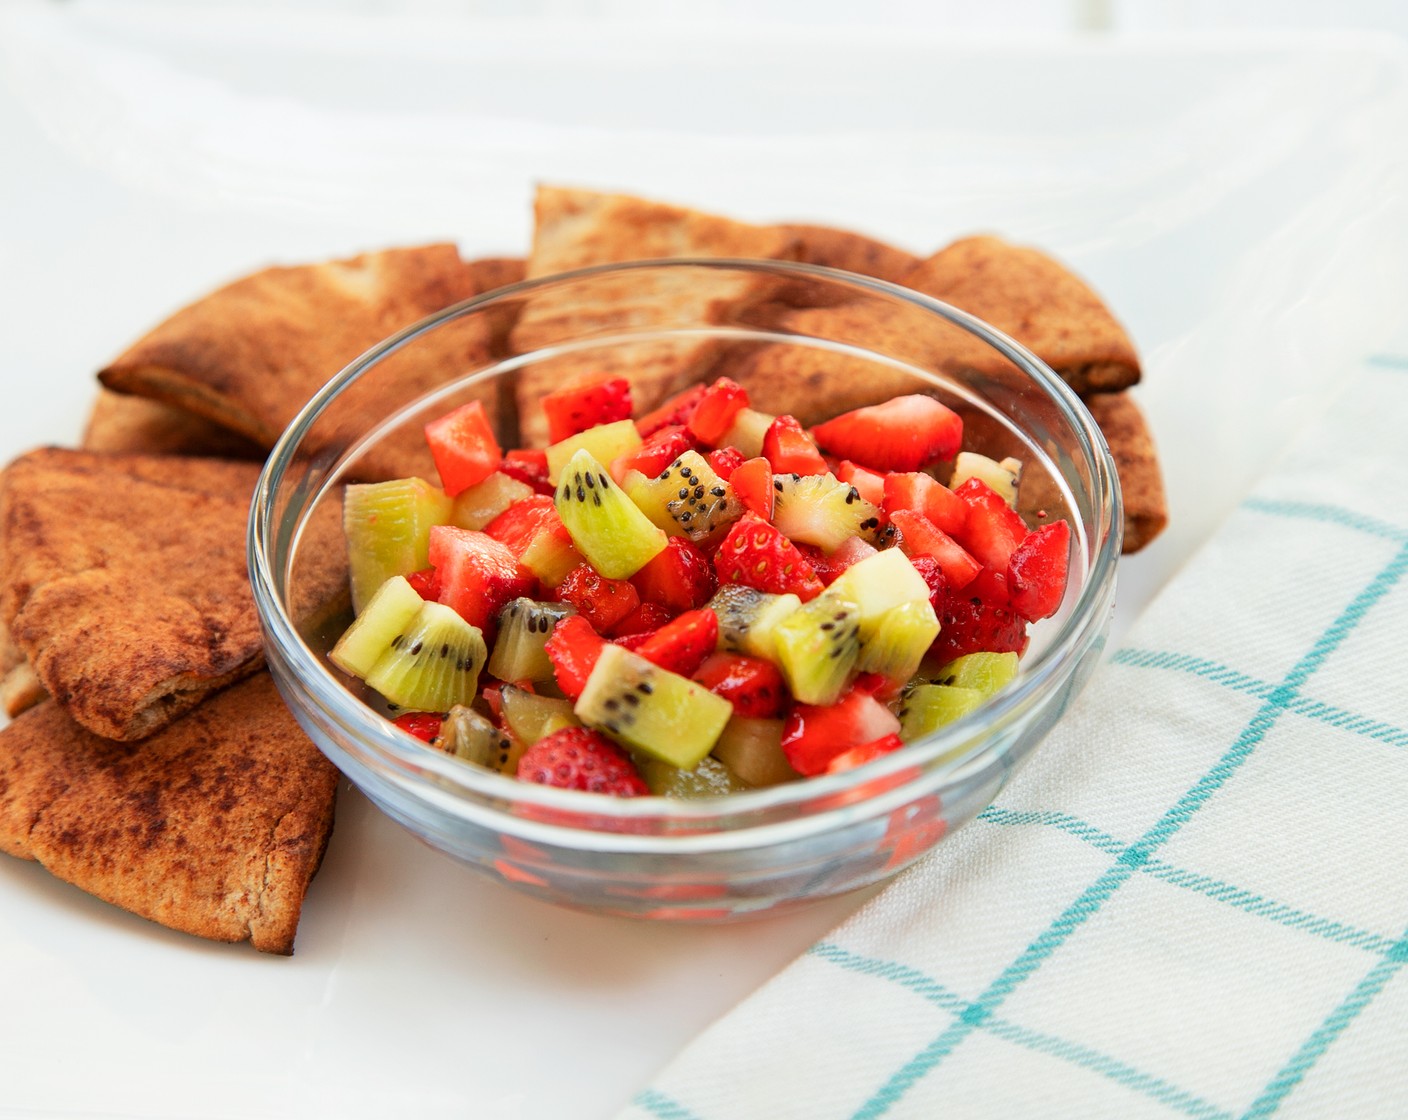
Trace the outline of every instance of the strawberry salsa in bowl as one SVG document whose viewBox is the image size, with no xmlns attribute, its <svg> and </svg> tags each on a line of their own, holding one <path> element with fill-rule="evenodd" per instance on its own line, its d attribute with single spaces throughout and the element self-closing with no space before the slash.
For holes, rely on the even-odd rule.
<svg viewBox="0 0 1408 1120">
<path fill-rule="evenodd" d="M 611 266 L 528 282 L 461 304 L 391 339 L 341 373 L 288 430 L 265 470 L 251 516 L 251 569 L 272 671 L 293 711 L 321 748 L 379 807 L 434 846 L 521 889 L 558 903 L 637 916 L 712 920 L 759 913 L 860 887 L 897 872 L 982 808 L 1076 693 L 1099 654 L 1113 601 L 1120 501 L 1107 449 L 1084 409 L 1057 376 L 1018 346 L 957 310 L 895 286 L 801 264 L 684 260 Z M 754 305 L 723 315 L 707 292 L 735 274 L 844 313 L 812 335 Z M 336 518 L 345 536 L 351 600 L 340 612 L 300 596 L 301 573 L 326 564 L 306 528 Z"/>
</svg>

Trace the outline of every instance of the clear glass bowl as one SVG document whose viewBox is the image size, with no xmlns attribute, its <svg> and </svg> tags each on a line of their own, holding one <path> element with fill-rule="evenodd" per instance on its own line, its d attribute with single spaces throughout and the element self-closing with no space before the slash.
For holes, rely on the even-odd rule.
<svg viewBox="0 0 1408 1120">
<path fill-rule="evenodd" d="M 255 495 L 250 526 L 250 568 L 271 671 L 299 723 L 342 772 L 387 814 L 432 846 L 478 870 L 547 901 L 600 912 L 661 919 L 720 920 L 779 910 L 864 886 L 897 873 L 986 806 L 1080 690 L 1100 655 L 1112 611 L 1122 518 L 1117 481 L 1107 447 L 1088 413 L 1062 380 L 1021 346 L 959 310 L 895 285 L 808 265 L 741 261 L 669 261 L 606 266 L 518 284 L 458 305 L 390 338 L 345 369 L 303 410 L 272 452 Z M 1069 588 L 1057 615 L 1034 626 L 1018 679 L 989 703 L 924 739 L 851 771 L 709 800 L 619 799 L 522 783 L 434 752 L 395 727 L 363 700 L 360 685 L 330 667 L 325 654 L 349 618 L 305 602 L 333 523 L 338 519 L 340 482 L 406 471 L 425 421 L 474 396 L 498 414 L 506 447 L 518 439 L 517 379 L 541 384 L 587 370 L 651 369 L 637 401 L 725 371 L 745 381 L 760 406 L 818 421 L 824 413 L 906 392 L 930 392 L 965 414 L 969 447 L 1023 459 L 1024 512 L 1068 519 L 1073 531 Z M 531 428 L 532 399 L 524 400 L 524 422 Z M 737 309 L 724 315 L 722 292 Z"/>
</svg>

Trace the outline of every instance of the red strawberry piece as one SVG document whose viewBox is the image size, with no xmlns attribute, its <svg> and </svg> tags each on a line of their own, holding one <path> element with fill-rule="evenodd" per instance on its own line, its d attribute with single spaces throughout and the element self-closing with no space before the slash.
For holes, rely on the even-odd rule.
<svg viewBox="0 0 1408 1120">
<path fill-rule="evenodd" d="M 600 375 L 574 381 L 544 395 L 540 400 L 548 422 L 548 439 L 554 443 L 598 425 L 630 418 L 632 410 L 630 384 L 626 378 Z"/>
<path fill-rule="evenodd" d="M 620 480 L 630 470 L 636 470 L 651 478 L 656 476 L 682 454 L 695 448 L 695 442 L 686 428 L 679 424 L 659 429 L 647 438 L 635 449 L 612 460 L 609 466 L 612 477 Z"/>
<path fill-rule="evenodd" d="M 502 703 L 500 686 L 495 684 L 487 684 L 480 691 L 482 697 L 489 709 L 492 719 L 502 726 Z M 532 682 L 524 682 L 520 686 L 532 691 Z"/>
<path fill-rule="evenodd" d="M 1011 553 L 1007 571 L 1007 583 L 1013 609 L 1024 618 L 1033 621 L 1051 616 L 1059 609 L 1068 580 L 1070 531 L 1066 520 L 1057 520 L 1031 531 Z"/>
<path fill-rule="evenodd" d="M 649 790 L 629 757 L 616 745 L 599 732 L 581 727 L 568 727 L 549 734 L 528 748 L 519 760 L 517 777 L 521 780 L 562 788 L 627 797 L 647 795 Z"/>
<path fill-rule="evenodd" d="M 891 522 L 900 532 L 899 548 L 912 560 L 920 556 L 930 556 L 941 566 L 951 588 L 961 588 L 973 579 L 981 569 L 982 564 L 956 541 L 921 514 L 908 510 L 896 510 L 891 516 Z"/>
<path fill-rule="evenodd" d="M 655 632 L 650 639 L 635 648 L 636 653 L 662 668 L 686 677 L 692 675 L 708 655 L 715 650 L 718 638 L 718 622 L 713 610 L 701 608 L 680 615 Z"/>
<path fill-rule="evenodd" d="M 775 474 L 819 475 L 829 473 L 828 463 L 821 455 L 812 439 L 793 416 L 783 414 L 775 418 L 765 432 L 762 445 L 762 454 L 768 461 Z"/>
<path fill-rule="evenodd" d="M 480 401 L 472 401 L 424 425 L 425 436 L 444 489 L 452 497 L 480 482 L 500 468 L 502 453 L 483 405 Z"/>
<path fill-rule="evenodd" d="M 780 530 L 753 514 L 747 514 L 732 526 L 714 554 L 714 564 L 721 583 L 742 584 L 764 592 L 796 594 L 805 602 L 824 591 L 824 585 L 806 556 Z"/>
<path fill-rule="evenodd" d="M 642 437 L 647 438 L 664 427 L 685 425 L 693 414 L 695 407 L 706 391 L 706 385 L 696 384 L 669 398 L 657 408 L 643 415 L 636 420 L 636 427 Z"/>
<path fill-rule="evenodd" d="M 447 525 L 436 525 L 431 528 L 429 536 L 429 560 L 439 570 L 441 581 L 440 602 L 449 606 L 472 624 L 486 631 L 486 638 L 499 611 L 509 600 L 532 593 L 538 585 L 535 577 L 520 565 L 512 552 L 502 543 L 486 533 Z"/>
<path fill-rule="evenodd" d="M 884 403 L 852 410 L 814 427 L 811 433 L 819 447 L 838 456 L 852 460 L 874 471 L 915 471 L 936 460 L 953 458 L 962 445 L 962 421 L 959 415 L 931 397 L 914 394 L 897 397 Z"/>
<path fill-rule="evenodd" d="M 826 767 L 826 773 L 836 773 L 862 765 L 902 747 L 904 743 L 897 734 L 892 733 L 851 748 L 834 757 Z"/>
<path fill-rule="evenodd" d="M 724 435 L 732 425 L 739 411 L 749 405 L 749 398 L 745 389 L 729 378 L 721 377 L 708 387 L 698 400 L 687 422 L 687 427 L 698 440 L 709 446 L 718 446 Z"/>
<path fill-rule="evenodd" d="M 393 722 L 398 727 L 419 739 L 428 743 L 440 734 L 443 717 L 441 713 L 407 712 L 397 717 Z"/>
<path fill-rule="evenodd" d="M 926 656 L 941 664 L 963 655 L 976 652 L 1024 652 L 1027 642 L 1027 624 L 1005 601 L 1006 591 L 998 588 L 998 581 L 985 576 L 973 581 L 982 593 L 975 593 L 968 588 L 950 594 L 940 617 L 941 631 Z"/>
<path fill-rule="evenodd" d="M 909 510 L 922 514 L 940 529 L 951 536 L 959 534 L 966 523 L 968 511 L 967 504 L 953 492 L 928 475 L 918 472 L 894 472 L 883 477 L 883 494 L 878 502 L 888 515 L 898 510 Z"/>
<path fill-rule="evenodd" d="M 708 452 L 706 458 L 712 468 L 723 480 L 728 481 L 736 468 L 747 459 L 737 448 L 727 446 Z"/>
<path fill-rule="evenodd" d="M 861 688 L 852 688 L 834 704 L 825 706 L 794 704 L 784 724 L 781 749 L 795 770 L 807 776 L 823 773 L 834 758 L 853 748 L 899 732 L 899 719 L 869 692 Z"/>
<path fill-rule="evenodd" d="M 664 607 L 654 602 L 641 601 L 634 610 L 619 621 L 609 632 L 611 639 L 634 650 L 640 643 L 634 639 L 644 640 L 670 621 L 674 615 Z"/>
<path fill-rule="evenodd" d="M 561 601 L 569 603 L 600 633 L 607 633 L 640 605 L 640 598 L 634 586 L 627 580 L 610 579 L 602 576 L 588 563 L 582 563 L 571 569 L 556 590 L 556 596 Z"/>
<path fill-rule="evenodd" d="M 1021 518 L 998 493 L 980 479 L 973 477 L 962 482 L 953 492 L 968 506 L 967 521 L 957 539 L 982 565 L 1004 572 L 1013 551 L 1029 531 Z"/>
<path fill-rule="evenodd" d="M 848 483 L 854 487 L 863 499 L 878 507 L 884 508 L 886 476 L 872 471 L 849 460 L 841 460 L 836 466 L 833 472 L 838 480 Z"/>
<path fill-rule="evenodd" d="M 412 587 L 423 599 L 438 602 L 441 588 L 439 573 L 435 568 L 430 567 L 410 573 L 405 577 Z"/>
<path fill-rule="evenodd" d="M 718 582 L 712 562 L 699 547 L 683 537 L 671 536 L 664 549 L 633 575 L 631 581 L 643 601 L 659 604 L 672 615 L 702 606 L 715 592 Z"/>
<path fill-rule="evenodd" d="M 557 622 L 544 647 L 554 670 L 556 680 L 564 695 L 575 702 L 579 697 L 605 643 L 586 619 L 573 614 Z"/>
<path fill-rule="evenodd" d="M 775 718 L 782 713 L 789 699 L 785 681 L 779 669 L 771 661 L 728 651 L 718 651 L 708 655 L 693 675 L 694 680 L 732 703 L 735 715 L 753 718 Z"/>
<path fill-rule="evenodd" d="M 536 494 L 514 502 L 485 527 L 484 532 L 505 545 L 518 558 L 530 544 L 543 530 L 562 524 L 551 496 Z"/>
<path fill-rule="evenodd" d="M 929 600 L 937 616 L 941 617 L 949 594 L 950 585 L 946 575 L 936 559 L 930 556 L 921 555 L 910 557 L 912 565 L 924 580 L 929 589 Z"/>
<path fill-rule="evenodd" d="M 766 520 L 772 517 L 775 493 L 772 467 L 765 457 L 760 456 L 747 460 L 735 467 L 728 480 L 736 495 L 747 509 Z"/>
<path fill-rule="evenodd" d="M 541 449 L 513 449 L 506 452 L 499 469 L 504 473 L 532 487 L 539 494 L 551 495 L 555 488 L 550 481 L 545 451 Z"/>
</svg>

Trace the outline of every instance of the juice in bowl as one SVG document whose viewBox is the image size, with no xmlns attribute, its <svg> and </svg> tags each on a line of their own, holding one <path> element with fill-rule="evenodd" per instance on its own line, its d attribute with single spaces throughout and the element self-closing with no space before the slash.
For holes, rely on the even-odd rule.
<svg viewBox="0 0 1408 1120">
<path fill-rule="evenodd" d="M 564 905 L 641 917 L 712 920 L 764 913 L 864 886 L 898 872 L 986 805 L 1083 684 L 1099 653 L 1111 613 L 1121 525 L 1119 490 L 1107 447 L 1083 406 L 1059 378 L 1021 347 L 956 309 L 885 282 L 798 263 L 704 260 L 614 264 L 515 285 L 454 307 L 387 341 L 342 372 L 300 415 L 271 455 L 251 513 L 251 572 L 273 674 L 300 723 L 344 773 L 388 814 L 437 849 L 532 894 Z M 350 547 L 349 601 L 340 612 L 307 607 L 299 583 L 328 559 L 299 549 L 313 519 L 342 520 Z M 824 336 L 778 325 L 768 294 L 839 308 Z M 764 296 L 724 316 L 706 298 L 717 286 L 745 283 Z"/>
</svg>

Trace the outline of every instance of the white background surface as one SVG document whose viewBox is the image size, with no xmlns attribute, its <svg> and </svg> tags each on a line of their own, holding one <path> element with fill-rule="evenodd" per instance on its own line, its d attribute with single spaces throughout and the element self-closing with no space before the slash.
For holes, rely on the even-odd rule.
<svg viewBox="0 0 1408 1120">
<path fill-rule="evenodd" d="M 1408 75 L 1400 46 L 1379 38 L 958 37 L 929 22 L 912 29 L 705 24 L 474 20 L 432 3 L 393 18 L 383 4 L 280 12 L 131 4 L 18 4 L 0 10 L 0 453 L 78 439 L 100 365 L 158 319 L 220 283 L 267 263 L 317 260 L 387 245 L 454 238 L 468 255 L 523 254 L 529 241 L 531 184 L 542 179 L 635 192 L 755 220 L 812 220 L 848 225 L 924 253 L 979 229 L 1039 245 L 1069 261 L 1105 294 L 1146 355 L 1143 402 L 1163 452 L 1174 518 L 1167 535 L 1123 566 L 1117 635 L 1361 356 L 1390 349 L 1408 297 Z M 691 1037 L 863 901 L 840 899 L 794 916 L 729 928 L 663 928 L 557 911 L 483 881 L 422 847 L 349 794 L 289 960 L 195 942 L 94 902 L 27 863 L 0 863 L 0 1117 L 608 1117 Z"/>
</svg>

